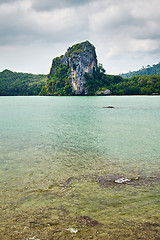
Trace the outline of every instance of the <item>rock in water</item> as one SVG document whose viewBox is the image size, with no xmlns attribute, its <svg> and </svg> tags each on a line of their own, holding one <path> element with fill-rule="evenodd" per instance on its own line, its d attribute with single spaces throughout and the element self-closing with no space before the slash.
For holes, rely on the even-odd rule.
<svg viewBox="0 0 160 240">
<path fill-rule="evenodd" d="M 93 76 L 93 71 L 98 69 L 97 68 L 97 58 L 95 48 L 89 41 L 87 41 L 74 45 L 68 49 L 64 56 L 63 54 L 61 57 L 54 58 L 52 64 L 51 68 L 46 85 L 42 91 L 42 95 L 69 95 L 76 94 L 74 95 L 88 94 L 87 90 L 85 86 L 86 81 L 84 75 L 86 73 L 87 73 L 91 76 Z"/>
</svg>

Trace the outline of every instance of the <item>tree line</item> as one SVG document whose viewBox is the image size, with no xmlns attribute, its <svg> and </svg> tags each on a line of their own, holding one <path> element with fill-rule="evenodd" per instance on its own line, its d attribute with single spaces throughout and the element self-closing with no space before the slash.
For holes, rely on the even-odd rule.
<svg viewBox="0 0 160 240">
<path fill-rule="evenodd" d="M 57 58 L 54 63 L 54 71 L 47 76 L 45 75 L 39 75 L 24 73 L 18 73 L 7 70 L 0 72 L 0 96 L 31 95 L 50 95 L 57 96 L 55 95 L 66 96 L 73 96 L 71 83 L 69 79 L 70 73 L 70 68 L 66 65 L 60 64 L 60 58 Z M 85 73 L 86 84 L 85 87 L 87 89 L 88 95 L 96 95 L 97 92 L 102 92 L 107 89 L 109 89 L 112 95 L 145 95 L 160 94 L 160 75 L 142 75 L 134 76 L 131 78 L 124 78 L 118 75 L 110 75 L 106 74 L 102 64 L 99 64 L 96 70 L 93 71 L 93 76 L 88 75 L 90 74 Z"/>
</svg>

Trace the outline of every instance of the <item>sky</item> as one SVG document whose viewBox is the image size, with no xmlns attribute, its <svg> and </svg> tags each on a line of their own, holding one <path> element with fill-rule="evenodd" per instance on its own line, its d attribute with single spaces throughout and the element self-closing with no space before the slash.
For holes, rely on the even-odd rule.
<svg viewBox="0 0 160 240">
<path fill-rule="evenodd" d="M 41 74 L 48 74 L 50 69 L 53 58 L 64 54 L 68 48 L 74 44 L 89 40 L 96 48 L 98 62 L 102 64 L 108 74 L 118 74 L 140 69 L 143 66 L 152 65 L 160 62 L 160 4 L 159 0 L 0 0 L 0 71 L 7 69 L 18 72 L 23 72 Z"/>
</svg>

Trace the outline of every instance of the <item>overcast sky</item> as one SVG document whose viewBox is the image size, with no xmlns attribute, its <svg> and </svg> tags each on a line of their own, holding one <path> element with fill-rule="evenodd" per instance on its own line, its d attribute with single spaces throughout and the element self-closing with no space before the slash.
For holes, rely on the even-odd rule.
<svg viewBox="0 0 160 240">
<path fill-rule="evenodd" d="M 117 74 L 131 70 L 137 70 L 142 66 L 151 65 L 160 62 L 160 0 L 0 0 L 0 71 L 7 69 L 18 72 L 41 73 L 48 74 L 51 66 L 52 59 L 65 53 L 68 47 L 74 44 L 88 40 L 95 45 L 99 64 L 102 63 L 108 74 Z"/>
</svg>

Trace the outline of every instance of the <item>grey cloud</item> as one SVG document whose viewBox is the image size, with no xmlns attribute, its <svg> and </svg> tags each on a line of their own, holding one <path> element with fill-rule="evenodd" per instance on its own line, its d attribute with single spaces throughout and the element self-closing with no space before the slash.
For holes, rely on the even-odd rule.
<svg viewBox="0 0 160 240">
<path fill-rule="evenodd" d="M 33 38 L 31 37 L 33 30 L 33 26 L 29 20 L 27 20 L 24 12 L 20 12 L 17 10 L 11 13 L 4 13 L 4 14 L 0 16 L 0 45 L 6 45 L 15 44 L 17 45 L 23 43 L 23 45 L 33 40 Z"/>
<path fill-rule="evenodd" d="M 21 0 L 0 0 L 0 4 L 3 4 L 17 2 Z"/>
<path fill-rule="evenodd" d="M 40 0 L 42 1 L 36 0 L 32 0 L 32 6 L 35 10 L 40 11 L 49 11 L 54 9 L 70 7 L 75 7 L 85 5 L 88 3 L 95 0 L 58 0 L 60 1 L 54 0 Z"/>
<path fill-rule="evenodd" d="M 47 43 L 51 43 L 69 41 L 73 38 L 78 40 L 84 38 L 88 29 L 88 25 L 86 25 L 87 18 L 80 13 L 73 11 L 60 9 L 53 13 L 49 13 L 49 15 L 46 13 L 36 12 L 25 10 L 27 9 L 14 8 L 12 12 L 4 11 L 0 16 L 0 45 L 27 45 L 32 44 L 36 42 Z M 71 20 L 74 19 L 74 21 Z"/>
<path fill-rule="evenodd" d="M 50 50 L 48 46 L 63 46 L 67 47 L 74 43 L 83 41 L 87 39 L 93 43 L 96 47 L 99 61 L 103 63 L 105 68 L 111 73 L 124 71 L 122 64 L 129 67 L 129 63 L 135 65 L 145 59 L 148 64 L 152 64 L 152 58 L 155 62 L 159 57 L 160 47 L 160 42 L 159 21 L 160 21 L 158 0 L 83 0 L 9 0 L 0 0 L 0 50 L 12 46 L 16 49 L 23 47 L 30 50 L 32 46 L 37 46 L 37 51 L 39 55 L 47 49 L 48 54 L 52 58 L 55 51 L 57 54 L 57 49 Z M 143 66 L 146 63 L 141 62 Z M 6 60 L 7 58 L 7 50 L 6 52 Z M 65 53 L 62 50 L 61 54 Z M 9 49 L 8 54 L 9 57 Z"/>
<path fill-rule="evenodd" d="M 158 0 L 153 0 L 153 2 L 148 1 L 135 1 L 133 4 L 133 1 L 128 1 L 124 0 L 120 2 L 114 1 L 109 4 L 103 5 L 103 9 L 98 10 L 94 12 L 89 17 L 90 26 L 93 32 L 98 33 L 104 35 L 108 32 L 108 38 L 118 37 L 118 35 L 132 38 L 145 39 L 158 39 L 160 35 L 158 29 L 159 23 L 158 25 L 159 19 L 159 12 L 156 8 L 156 2 L 158 5 Z M 146 3 L 151 2 L 150 6 Z M 154 12 L 154 14 L 150 12 Z"/>
</svg>

